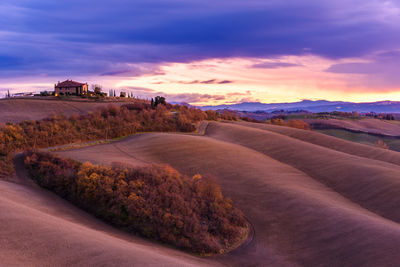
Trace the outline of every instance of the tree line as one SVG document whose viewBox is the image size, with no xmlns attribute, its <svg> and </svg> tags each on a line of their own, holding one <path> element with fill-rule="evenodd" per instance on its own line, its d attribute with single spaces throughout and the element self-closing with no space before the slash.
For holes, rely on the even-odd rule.
<svg viewBox="0 0 400 267">
<path fill-rule="evenodd" d="M 61 114 L 54 115 L 46 119 L 34 121 L 26 121 L 19 123 L 0 126 L 0 176 L 12 175 L 14 171 L 13 160 L 13 156 L 16 152 L 20 152 L 32 148 L 43 148 L 72 143 L 121 137 L 141 132 L 193 132 L 196 128 L 196 123 L 205 120 L 238 120 L 237 116 L 228 112 L 202 111 L 200 109 L 179 105 L 172 105 L 162 101 L 156 107 L 147 101 L 137 101 L 132 103 L 121 106 L 111 105 L 92 112 L 86 115 L 73 115 L 68 117 Z"/>
</svg>

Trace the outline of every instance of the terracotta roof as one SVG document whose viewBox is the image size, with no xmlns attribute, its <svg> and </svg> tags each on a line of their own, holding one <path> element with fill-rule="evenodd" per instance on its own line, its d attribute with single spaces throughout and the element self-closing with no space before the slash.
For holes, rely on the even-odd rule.
<svg viewBox="0 0 400 267">
<path fill-rule="evenodd" d="M 59 82 L 56 86 L 57 87 L 76 87 L 85 85 L 84 83 L 80 83 L 75 81 L 69 80 L 67 80 L 63 82 Z"/>
</svg>

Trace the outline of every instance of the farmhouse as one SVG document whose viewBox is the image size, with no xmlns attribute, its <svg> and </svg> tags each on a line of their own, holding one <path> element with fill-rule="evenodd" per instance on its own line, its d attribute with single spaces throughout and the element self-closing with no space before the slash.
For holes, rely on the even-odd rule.
<svg viewBox="0 0 400 267">
<path fill-rule="evenodd" d="M 83 95 L 87 94 L 88 90 L 88 84 L 86 83 L 80 83 L 75 81 L 69 80 L 65 80 L 67 81 L 55 83 L 55 95 Z"/>
</svg>

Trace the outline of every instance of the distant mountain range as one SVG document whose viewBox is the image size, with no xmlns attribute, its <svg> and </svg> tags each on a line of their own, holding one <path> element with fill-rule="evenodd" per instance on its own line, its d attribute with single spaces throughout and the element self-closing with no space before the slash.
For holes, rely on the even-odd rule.
<svg viewBox="0 0 400 267">
<path fill-rule="evenodd" d="M 306 110 L 312 112 L 326 112 L 337 111 L 350 112 L 354 111 L 363 112 L 390 113 L 400 113 L 400 102 L 392 101 L 384 101 L 364 103 L 359 103 L 336 101 L 316 100 L 318 101 L 304 100 L 303 101 L 291 103 L 271 103 L 269 104 L 257 102 L 245 102 L 237 104 L 228 105 L 206 106 L 199 107 L 203 110 L 216 110 L 225 109 L 243 111 L 252 111 L 250 112 L 261 111 L 270 112 L 278 110 L 292 111 L 299 110 Z"/>
</svg>

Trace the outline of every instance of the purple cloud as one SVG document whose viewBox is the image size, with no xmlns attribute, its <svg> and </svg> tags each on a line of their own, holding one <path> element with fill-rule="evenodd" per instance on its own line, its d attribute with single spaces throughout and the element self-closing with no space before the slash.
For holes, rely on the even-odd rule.
<svg viewBox="0 0 400 267">
<path fill-rule="evenodd" d="M 248 96 L 252 94 L 251 91 L 247 90 L 249 91 L 243 92 L 235 92 L 227 93 L 228 98 L 229 97 L 240 96 Z"/>
<path fill-rule="evenodd" d="M 234 82 L 229 80 L 224 80 L 217 83 L 220 84 L 229 84 Z"/>
<path fill-rule="evenodd" d="M 233 83 L 233 81 L 227 80 L 222 80 L 220 81 L 216 79 L 209 79 L 211 80 L 198 81 L 200 80 L 188 81 L 180 81 L 177 83 L 184 84 L 226 84 Z"/>
<path fill-rule="evenodd" d="M 223 95 L 204 94 L 194 93 L 182 93 L 180 94 L 162 94 L 165 95 L 168 99 L 172 99 L 175 102 L 197 103 L 202 102 L 207 102 L 211 100 L 219 101 L 224 100 L 227 98 Z"/>
<path fill-rule="evenodd" d="M 400 50 L 396 50 L 394 51 L 379 53 L 374 55 L 366 58 L 369 62 L 354 62 L 338 64 L 335 64 L 329 67 L 326 71 L 327 72 L 345 74 L 360 74 L 365 76 L 366 83 L 365 84 L 370 87 L 398 87 L 400 84 L 400 78 L 399 74 L 400 64 Z"/>
<path fill-rule="evenodd" d="M 127 86 L 129 87 L 123 87 L 129 91 L 139 94 L 144 94 L 149 93 L 153 94 L 157 91 L 149 88 L 137 87 L 133 87 Z"/>
<path fill-rule="evenodd" d="M 254 68 L 272 69 L 283 68 L 290 67 L 303 66 L 299 64 L 298 64 L 282 62 L 264 62 L 262 63 L 255 64 L 251 67 Z"/>
<path fill-rule="evenodd" d="M 173 0 L 116 0 L 111 2 L 104 0 L 35 0 L 1 0 L 0 9 L 0 77 L 42 76 L 51 78 L 60 76 L 89 75 L 123 76 L 132 74 L 129 65 L 148 63 L 156 65 L 171 62 L 187 62 L 209 58 L 242 57 L 270 58 L 288 55 L 299 55 L 312 54 L 334 59 L 343 58 L 365 57 L 380 51 L 391 51 L 400 48 L 400 22 L 397 13 L 398 1 L 383 1 L 373 0 L 365 2 L 360 0 L 316 1 L 305 0 L 271 1 L 249 0 L 216 1 L 206 0 L 181 1 Z M 291 67 L 286 63 L 265 63 L 263 68 Z M 71 20 L 71 14 L 85 14 L 74 16 Z"/>
</svg>

